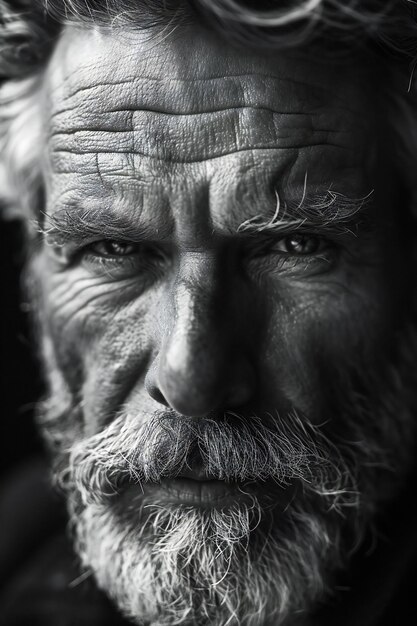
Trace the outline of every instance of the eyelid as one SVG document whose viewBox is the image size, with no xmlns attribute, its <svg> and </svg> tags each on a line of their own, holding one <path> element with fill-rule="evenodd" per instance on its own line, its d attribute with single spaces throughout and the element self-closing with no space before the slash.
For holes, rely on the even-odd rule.
<svg viewBox="0 0 417 626">
<path fill-rule="evenodd" d="M 133 255 L 144 250 L 143 245 L 135 242 L 116 240 L 101 239 L 102 240 L 89 244 L 86 251 L 90 250 L 98 256 L 109 258 L 121 258 Z M 103 250 L 101 253 L 98 249 L 100 245 L 105 246 L 110 244 L 117 245 L 126 245 L 127 247 L 131 246 L 134 250 L 130 252 L 117 254 L 118 253 L 113 254 L 110 252 L 107 253 Z"/>
<path fill-rule="evenodd" d="M 115 238 L 109 239 L 102 236 L 95 235 L 87 235 L 83 238 L 73 238 L 69 236 L 60 237 L 59 233 L 46 233 L 45 238 L 45 244 L 55 252 L 58 256 L 65 257 L 70 261 L 72 261 L 88 251 L 92 246 L 101 242 L 110 241 L 135 245 L 139 246 L 142 242 L 136 241 L 120 236 L 116 239 Z"/>
<path fill-rule="evenodd" d="M 313 240 L 317 245 L 318 249 L 312 252 L 305 252 L 307 253 L 292 251 L 288 251 L 288 252 L 280 250 L 281 254 L 286 254 L 289 256 L 304 256 L 302 257 L 314 256 L 330 248 L 331 244 L 326 238 L 313 234 L 298 232 L 276 239 L 275 245 L 279 245 L 280 242 L 285 242 L 285 240 L 295 238 L 299 236 L 303 237 L 306 240 Z"/>
<path fill-rule="evenodd" d="M 89 257 L 103 260 L 103 262 L 107 262 L 122 263 L 136 260 L 142 263 L 150 263 L 156 265 L 162 264 L 166 265 L 169 261 L 170 257 L 170 252 L 165 245 L 160 242 L 143 241 L 141 242 L 126 240 L 102 239 L 83 247 L 76 255 L 76 259 L 80 259 Z M 94 250 L 94 246 L 101 244 L 112 243 L 133 246 L 133 250 L 125 254 L 115 254 L 102 252 Z"/>
<path fill-rule="evenodd" d="M 273 248 L 286 239 L 300 235 L 307 238 L 310 237 L 319 240 L 322 244 L 321 248 L 318 252 L 307 254 L 300 254 L 276 250 L 275 252 L 283 256 L 292 257 L 303 257 L 305 258 L 309 256 L 313 257 L 317 254 L 338 246 L 338 244 L 327 237 L 308 231 L 298 229 L 291 232 L 283 233 L 280 235 L 273 235 L 265 236 L 252 247 L 252 251 L 259 251 L 260 255 L 269 253 L 270 252 L 274 252 Z"/>
</svg>

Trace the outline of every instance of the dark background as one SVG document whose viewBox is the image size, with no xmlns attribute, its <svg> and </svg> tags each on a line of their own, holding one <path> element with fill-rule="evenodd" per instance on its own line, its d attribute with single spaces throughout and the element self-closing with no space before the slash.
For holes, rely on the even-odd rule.
<svg viewBox="0 0 417 626">
<path fill-rule="evenodd" d="M 1 420 L 0 433 L 0 475 L 5 476 L 16 467 L 31 457 L 41 454 L 42 448 L 33 420 L 36 400 L 43 394 L 40 367 L 35 356 L 34 343 L 31 336 L 29 315 L 26 309 L 21 288 L 21 272 L 24 260 L 23 232 L 18 221 L 6 221 L 0 218 L 0 358 L 1 362 L 0 375 Z"/>
</svg>

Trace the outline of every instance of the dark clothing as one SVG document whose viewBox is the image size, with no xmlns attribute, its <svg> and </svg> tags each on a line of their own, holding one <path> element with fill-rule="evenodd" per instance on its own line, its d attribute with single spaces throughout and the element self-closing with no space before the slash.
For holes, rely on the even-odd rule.
<svg viewBox="0 0 417 626">
<path fill-rule="evenodd" d="M 65 514 L 63 504 L 49 487 L 45 466 L 35 461 L 4 481 L 0 497 L 0 626 L 127 626 L 128 622 L 124 620 L 102 592 L 97 589 L 91 577 L 83 578 L 65 531 Z M 380 523 L 376 545 L 366 547 L 355 557 L 348 576 L 339 581 L 337 594 L 313 618 L 313 626 L 405 626 L 417 624 L 417 519 L 413 478 L 405 491 Z"/>
</svg>

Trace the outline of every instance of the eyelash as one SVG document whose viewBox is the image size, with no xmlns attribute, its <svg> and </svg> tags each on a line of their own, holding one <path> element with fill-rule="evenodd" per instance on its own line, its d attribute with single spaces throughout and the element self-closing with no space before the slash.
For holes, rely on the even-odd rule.
<svg viewBox="0 0 417 626">
<path fill-rule="evenodd" d="M 135 254 L 142 253 L 147 250 L 152 252 L 154 256 L 157 249 L 154 247 L 146 245 L 114 240 L 101 240 L 85 247 L 83 252 L 94 252 L 98 257 L 107 258 L 125 258 Z M 316 235 L 305 233 L 292 233 L 284 236 L 278 239 L 271 239 L 267 240 L 261 244 L 261 249 L 263 248 L 267 251 L 282 244 L 289 246 L 294 246 L 298 243 L 302 243 L 303 238 L 307 242 L 316 244 L 318 248 L 311 251 L 298 253 L 294 251 L 284 250 L 277 250 L 282 253 L 297 256 L 304 256 L 317 254 L 325 247 L 329 247 L 329 241 Z M 113 253 L 103 250 L 98 250 L 99 246 L 122 246 L 131 247 L 133 251 L 122 253 Z"/>
<path fill-rule="evenodd" d="M 136 244 L 132 243 L 113 240 L 102 240 L 89 245 L 88 247 L 88 251 L 94 251 L 96 248 L 96 255 L 105 258 L 124 258 L 132 255 L 135 253 L 135 249 L 137 249 L 136 253 L 140 253 L 144 250 L 144 246 L 141 244 Z M 99 246 L 111 246 L 111 245 L 120 247 L 124 246 L 133 248 L 133 251 L 129 253 L 119 254 L 111 254 L 110 252 L 98 251 Z"/>
<path fill-rule="evenodd" d="M 117 279 L 129 278 L 133 276 L 141 276 L 145 282 L 159 279 L 169 264 L 169 256 L 160 247 L 155 245 L 118 240 L 107 240 L 103 239 L 89 244 L 73 252 L 68 260 L 70 265 L 81 263 L 94 272 L 102 272 L 108 276 Z M 328 240 L 315 234 L 297 232 L 287 234 L 279 238 L 268 237 L 264 241 L 249 249 L 247 259 L 250 266 L 259 259 L 263 266 L 266 262 L 272 272 L 283 271 L 307 271 L 314 267 L 327 269 L 331 266 L 334 259 L 334 244 Z M 300 253 L 284 250 L 283 246 L 303 241 L 307 244 L 314 245 L 307 253 Z M 112 254 L 108 247 L 126 247 L 128 251 L 116 251 Z"/>
<path fill-rule="evenodd" d="M 112 240 L 101 240 L 87 245 L 75 252 L 70 263 L 81 264 L 95 272 L 102 273 L 111 278 L 118 279 L 129 278 L 133 276 L 141 276 L 146 283 L 149 280 L 153 281 L 161 275 L 162 268 L 166 266 L 167 258 L 157 247 L 151 245 Z M 132 251 L 126 254 L 112 254 L 105 250 L 105 246 L 132 246 Z"/>
<path fill-rule="evenodd" d="M 253 249 L 256 256 L 262 256 L 275 253 L 285 257 L 289 257 L 297 259 L 313 258 L 318 255 L 331 249 L 336 247 L 335 243 L 324 237 L 310 233 L 295 232 L 284 235 L 278 238 L 271 237 L 265 238 L 265 240 L 256 245 Z M 293 251 L 282 249 L 285 245 L 288 247 L 303 239 L 307 242 L 313 245 L 313 249 L 303 252 L 298 253 Z"/>
</svg>

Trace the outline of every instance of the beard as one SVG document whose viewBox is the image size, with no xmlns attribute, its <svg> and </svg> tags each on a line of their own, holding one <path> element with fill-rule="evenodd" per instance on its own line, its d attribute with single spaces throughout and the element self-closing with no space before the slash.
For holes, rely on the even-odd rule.
<svg viewBox="0 0 417 626">
<path fill-rule="evenodd" d="M 101 433 L 88 440 L 75 444 L 56 472 L 56 478 L 68 494 L 77 550 L 84 565 L 92 569 L 101 588 L 105 589 L 127 616 L 139 624 L 245 624 L 250 625 L 283 623 L 286 616 L 302 609 L 306 612 L 325 590 L 325 567 L 330 560 L 334 566 L 341 566 L 340 522 L 345 516 L 345 508 L 354 508 L 358 496 L 353 476 L 326 436 L 296 414 L 287 416 L 284 424 L 270 416 L 248 419 L 228 414 L 217 420 L 203 419 L 194 421 L 169 412 L 160 412 L 137 427 L 137 416 L 121 415 Z M 236 496 L 231 503 L 202 507 L 160 501 L 148 492 L 148 486 L 179 475 L 185 467 L 195 466 L 196 458 L 209 476 L 238 485 Z"/>
<path fill-rule="evenodd" d="M 410 468 L 414 445 L 414 411 L 416 400 L 412 375 L 417 343 L 414 327 L 406 327 L 385 365 L 346 365 L 337 376 L 339 393 L 336 417 L 318 426 L 301 413 L 244 417 L 233 413 L 195 420 L 167 411 L 147 416 L 122 412 L 101 432 L 87 439 L 82 435 L 83 414 L 64 386 L 55 366 L 50 375 L 54 390 L 40 412 L 43 430 L 55 451 L 55 480 L 67 494 L 76 547 L 84 567 L 92 570 L 98 583 L 134 623 L 145 625 L 227 625 L 258 626 L 302 623 L 331 589 L 334 577 L 354 553 L 378 511 L 390 500 Z M 197 463 L 210 477 L 237 485 L 237 496 L 229 503 L 204 508 L 158 500 L 147 487 L 177 476 Z"/>
</svg>

